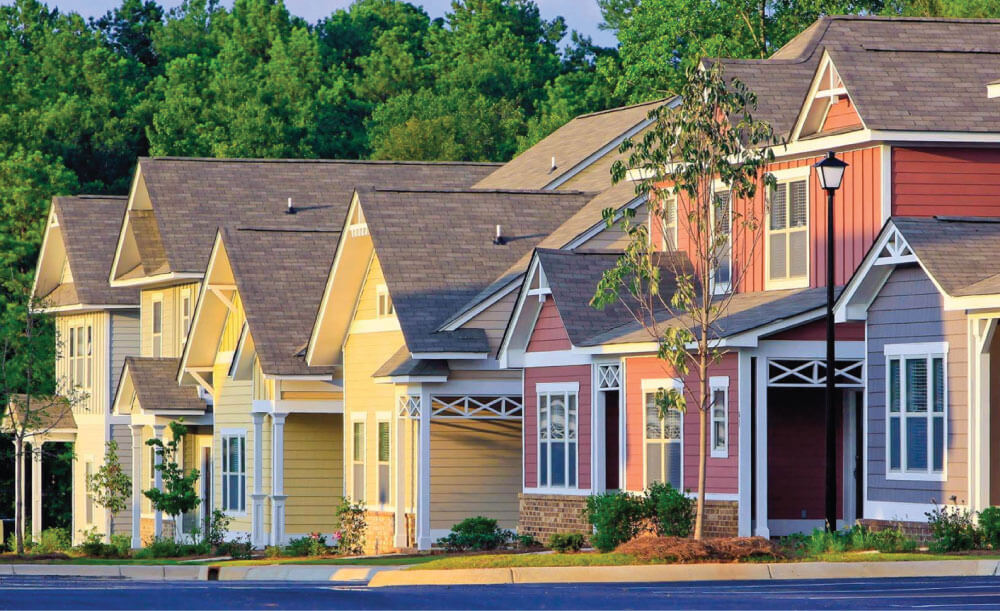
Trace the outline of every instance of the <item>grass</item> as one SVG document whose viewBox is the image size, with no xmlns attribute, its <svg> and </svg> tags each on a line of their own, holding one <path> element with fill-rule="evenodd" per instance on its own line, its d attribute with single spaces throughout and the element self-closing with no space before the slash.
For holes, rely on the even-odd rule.
<svg viewBox="0 0 1000 611">
<path fill-rule="evenodd" d="M 833 552 L 805 557 L 799 561 L 828 562 L 856 562 L 913 561 L 982 560 L 1000 560 L 1000 554 L 938 554 L 926 552 L 878 553 L 859 551 L 851 552 Z"/>
<path fill-rule="evenodd" d="M 30 557 L 17 557 L 11 554 L 0 554 L 0 564 L 50 564 L 73 565 L 174 565 L 181 564 L 180 559 L 138 559 L 128 558 L 124 559 L 104 558 L 73 557 L 66 559 L 56 559 L 46 558 L 34 559 Z"/>
<path fill-rule="evenodd" d="M 579 553 L 575 554 L 497 554 L 462 556 L 457 556 L 434 559 L 418 567 L 412 568 L 427 569 L 509 568 L 514 567 L 556 567 L 579 566 L 616 566 L 640 564 L 631 555 L 614 553 Z"/>
<path fill-rule="evenodd" d="M 389 556 L 374 558 L 330 558 L 288 557 L 262 558 L 247 560 L 236 560 L 205 562 L 214 566 L 262 566 L 282 564 L 297 565 L 315 565 L 380 566 L 399 566 L 424 564 L 435 560 L 435 556 L 425 555 L 427 556 Z"/>
</svg>

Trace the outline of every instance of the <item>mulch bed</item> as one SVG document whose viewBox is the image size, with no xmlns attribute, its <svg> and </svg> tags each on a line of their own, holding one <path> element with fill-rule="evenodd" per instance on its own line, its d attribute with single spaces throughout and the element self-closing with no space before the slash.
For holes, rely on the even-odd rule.
<svg viewBox="0 0 1000 611">
<path fill-rule="evenodd" d="M 761 537 L 716 538 L 699 540 L 675 537 L 660 537 L 653 535 L 643 535 L 617 547 L 616 552 L 630 555 L 644 562 L 662 561 L 682 563 L 717 562 L 738 562 L 756 558 L 783 558 L 784 554 L 776 543 Z"/>
</svg>

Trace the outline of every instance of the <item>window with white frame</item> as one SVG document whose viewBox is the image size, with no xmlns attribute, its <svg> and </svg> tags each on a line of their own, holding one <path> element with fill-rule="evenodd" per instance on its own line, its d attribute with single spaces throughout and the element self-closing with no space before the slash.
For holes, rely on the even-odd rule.
<svg viewBox="0 0 1000 611">
<path fill-rule="evenodd" d="M 577 487 L 578 459 L 578 387 L 538 385 L 538 487 L 559 488 L 573 488 Z"/>
<path fill-rule="evenodd" d="M 85 487 L 86 491 L 85 504 L 85 524 L 93 524 L 94 520 L 94 498 L 91 486 L 91 481 L 94 474 L 93 461 L 88 460 L 85 464 Z"/>
<path fill-rule="evenodd" d="M 713 228 L 719 233 L 718 240 L 714 245 L 715 249 L 715 256 L 713 278 L 713 292 L 718 293 L 724 293 L 730 290 L 732 279 L 732 246 L 731 223 L 731 194 L 728 190 L 715 193 L 715 205 L 713 209 Z"/>
<path fill-rule="evenodd" d="M 71 387 L 80 387 L 84 389 L 91 389 L 93 381 L 93 330 L 92 325 L 80 325 L 69 328 L 69 348 L 68 352 L 69 362 L 69 379 Z"/>
<path fill-rule="evenodd" d="M 712 399 L 710 416 L 711 444 L 711 457 L 716 458 L 728 458 L 728 439 L 729 435 L 728 420 L 728 377 L 712 377 L 710 381 L 710 390 Z"/>
<path fill-rule="evenodd" d="M 948 406 L 946 361 L 947 344 L 905 344 L 886 346 L 886 415 L 888 477 L 940 479 L 943 475 L 946 446 L 946 423 Z"/>
<path fill-rule="evenodd" d="M 676 198 L 670 198 L 665 201 L 663 206 L 661 222 L 661 232 L 663 239 L 663 251 L 675 251 L 677 247 L 678 215 L 678 208 Z"/>
<path fill-rule="evenodd" d="M 354 421 L 352 431 L 352 479 L 353 481 L 352 500 L 356 502 L 365 502 L 365 421 Z"/>
<path fill-rule="evenodd" d="M 377 308 L 377 317 L 380 318 L 389 317 L 395 314 L 394 307 L 391 297 L 385 285 L 379 285 L 376 290 Z"/>
<path fill-rule="evenodd" d="M 151 356 L 158 359 L 162 353 L 162 340 L 163 306 L 162 297 L 158 296 L 152 301 L 151 308 Z"/>
<path fill-rule="evenodd" d="M 769 288 L 793 288 L 808 285 L 809 256 L 808 179 L 780 182 L 771 192 L 770 210 L 767 235 L 767 276 Z"/>
<path fill-rule="evenodd" d="M 384 506 L 390 502 L 390 469 L 389 465 L 390 455 L 390 423 L 387 421 L 380 421 L 377 423 L 378 431 L 377 465 L 378 471 L 378 503 Z"/>
<path fill-rule="evenodd" d="M 190 287 L 186 287 L 181 290 L 179 309 L 179 321 L 180 339 L 181 347 L 185 344 L 190 326 L 192 310 L 192 291 Z"/>
<path fill-rule="evenodd" d="M 222 505 L 224 510 L 239 513 L 245 512 L 246 508 L 246 433 L 231 433 L 222 435 Z"/>
<path fill-rule="evenodd" d="M 645 412 L 645 449 L 646 461 L 645 486 L 655 483 L 668 483 L 678 490 L 682 490 L 682 413 L 675 409 L 669 409 L 662 415 L 658 397 L 662 392 L 670 388 L 680 390 L 678 383 L 672 381 L 664 384 L 644 384 L 643 389 Z"/>
</svg>

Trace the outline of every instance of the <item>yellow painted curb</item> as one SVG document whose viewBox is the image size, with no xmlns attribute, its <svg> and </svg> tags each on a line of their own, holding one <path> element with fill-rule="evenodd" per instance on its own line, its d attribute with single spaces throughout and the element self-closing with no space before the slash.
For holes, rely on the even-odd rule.
<svg viewBox="0 0 1000 611">
<path fill-rule="evenodd" d="M 383 571 L 378 573 L 369 581 L 368 586 L 373 587 L 420 585 L 485 585 L 508 584 L 513 583 L 511 569 L 503 568 L 488 569 L 423 570 L 403 571 Z"/>
<path fill-rule="evenodd" d="M 514 583 L 609 582 L 665 582 L 731 580 L 758 580 L 771 578 L 766 564 L 693 564 L 686 565 L 591 566 L 587 567 L 524 567 L 511 569 Z"/>
<path fill-rule="evenodd" d="M 993 560 L 950 560 L 944 561 L 858 562 L 844 563 L 831 562 L 774 564 L 769 565 L 772 579 L 830 579 L 896 577 L 958 576 L 972 576 L 995 575 L 999 561 Z"/>
</svg>

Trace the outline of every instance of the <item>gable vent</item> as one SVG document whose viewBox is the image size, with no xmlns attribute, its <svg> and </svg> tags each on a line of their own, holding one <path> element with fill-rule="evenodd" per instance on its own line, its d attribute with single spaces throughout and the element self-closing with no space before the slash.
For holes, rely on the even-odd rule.
<svg viewBox="0 0 1000 611">
<path fill-rule="evenodd" d="M 1000 97 L 1000 78 L 996 81 L 992 82 L 987 85 L 987 98 L 991 99 Z"/>
</svg>

